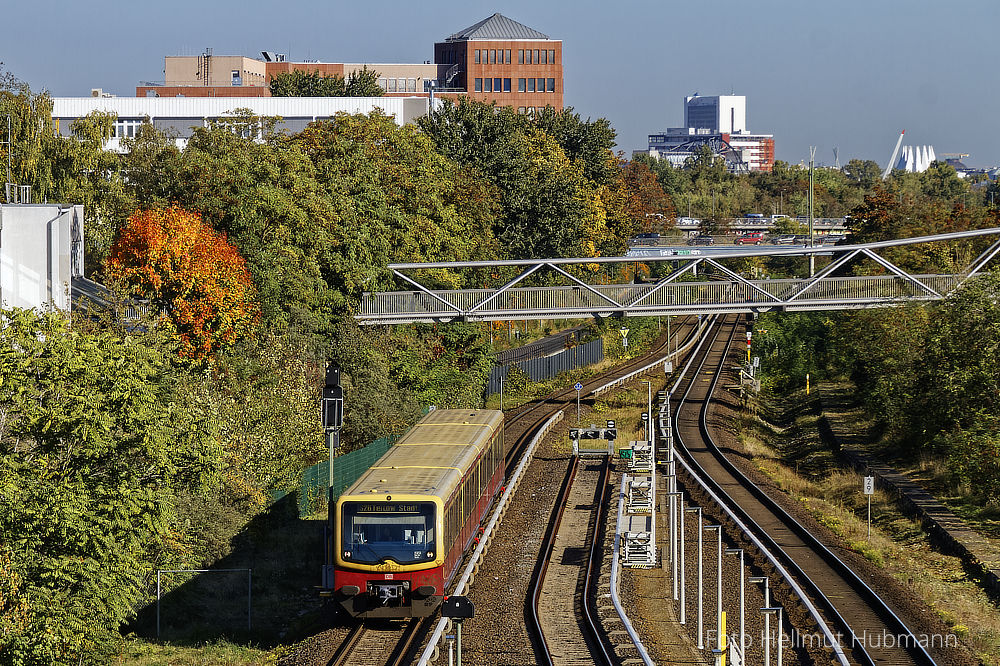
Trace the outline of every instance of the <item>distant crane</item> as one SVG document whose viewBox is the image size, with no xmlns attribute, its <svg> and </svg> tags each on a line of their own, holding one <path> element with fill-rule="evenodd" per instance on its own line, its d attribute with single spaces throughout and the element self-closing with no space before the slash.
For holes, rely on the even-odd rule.
<svg viewBox="0 0 1000 666">
<path fill-rule="evenodd" d="M 835 168 L 839 170 L 840 169 L 839 154 L 839 147 L 835 147 L 834 146 L 833 151 L 835 158 Z"/>
<path fill-rule="evenodd" d="M 898 156 L 902 140 L 905 133 L 905 129 L 901 131 L 901 132 L 894 149 L 892 155 L 882 176 L 882 180 L 886 180 L 891 172 Z"/>
</svg>

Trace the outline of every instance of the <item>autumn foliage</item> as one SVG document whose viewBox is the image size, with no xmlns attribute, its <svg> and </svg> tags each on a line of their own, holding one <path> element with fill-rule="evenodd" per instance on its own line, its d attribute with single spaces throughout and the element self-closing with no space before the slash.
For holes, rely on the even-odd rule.
<svg viewBox="0 0 1000 666">
<path fill-rule="evenodd" d="M 136 211 L 121 231 L 108 256 L 107 267 L 110 278 L 124 287 L 128 294 L 148 299 L 165 312 L 175 331 L 183 356 L 202 360 L 217 351 L 232 346 L 238 339 L 251 335 L 259 317 L 255 291 L 246 262 L 224 235 L 217 232 L 197 214 L 175 207 Z"/>
</svg>

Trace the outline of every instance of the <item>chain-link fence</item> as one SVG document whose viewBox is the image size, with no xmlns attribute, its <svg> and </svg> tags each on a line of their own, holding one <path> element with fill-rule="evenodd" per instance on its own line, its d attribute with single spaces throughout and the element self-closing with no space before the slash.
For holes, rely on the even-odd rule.
<svg viewBox="0 0 1000 666">
<path fill-rule="evenodd" d="M 398 438 L 397 434 L 374 441 L 362 448 L 336 457 L 334 463 L 333 496 L 334 500 L 389 450 Z M 329 478 L 329 461 L 325 460 L 303 471 L 298 486 L 298 510 L 300 516 L 306 516 L 316 512 L 326 501 Z M 272 503 L 276 502 L 292 491 L 280 491 L 272 494 Z"/>
</svg>

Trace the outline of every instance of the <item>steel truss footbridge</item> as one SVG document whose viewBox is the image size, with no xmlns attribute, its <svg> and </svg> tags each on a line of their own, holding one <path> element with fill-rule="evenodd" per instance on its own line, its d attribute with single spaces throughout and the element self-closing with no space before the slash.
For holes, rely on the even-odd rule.
<svg viewBox="0 0 1000 666">
<path fill-rule="evenodd" d="M 966 281 L 981 273 L 1000 252 L 1000 228 L 985 229 L 862 244 L 821 247 L 649 249 L 642 256 L 389 264 L 388 268 L 399 282 L 410 287 L 407 291 L 364 293 L 355 319 L 363 325 L 465 321 L 502 321 L 519 319 L 617 317 L 781 311 L 859 309 L 944 299 Z M 949 274 L 910 274 L 885 257 L 905 254 L 907 250 L 930 251 L 930 245 L 956 259 L 964 255 L 971 259 L 962 270 Z M 608 274 L 600 265 L 632 263 L 673 262 L 666 277 L 640 284 L 596 284 L 589 277 Z M 787 266 L 802 266 L 803 278 L 753 279 L 744 275 L 762 264 L 757 258 L 788 258 Z M 496 282 L 496 286 L 479 289 L 447 290 L 432 288 L 444 272 L 470 271 L 483 283 Z M 829 260 L 816 272 L 809 274 L 819 258 Z M 546 286 L 526 286 L 546 279 Z"/>
</svg>

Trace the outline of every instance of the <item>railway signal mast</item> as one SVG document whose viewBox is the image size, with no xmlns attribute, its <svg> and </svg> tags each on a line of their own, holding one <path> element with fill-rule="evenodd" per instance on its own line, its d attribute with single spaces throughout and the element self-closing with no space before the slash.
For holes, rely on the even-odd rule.
<svg viewBox="0 0 1000 666">
<path fill-rule="evenodd" d="M 344 393 L 341 384 L 341 367 L 331 362 L 326 369 L 326 379 L 321 398 L 321 411 L 322 423 L 327 440 L 329 451 L 328 504 L 328 516 L 326 532 L 326 559 L 323 578 L 324 587 L 332 587 L 332 572 L 334 561 L 333 544 L 335 507 L 334 496 L 334 459 L 340 447 L 340 430 L 343 425 L 344 403 Z M 328 572 L 330 577 L 328 582 L 327 577 Z"/>
</svg>

